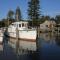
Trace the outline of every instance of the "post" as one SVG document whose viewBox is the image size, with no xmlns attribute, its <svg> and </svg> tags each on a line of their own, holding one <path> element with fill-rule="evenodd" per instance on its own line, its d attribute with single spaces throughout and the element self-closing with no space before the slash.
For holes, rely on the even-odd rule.
<svg viewBox="0 0 60 60">
<path fill-rule="evenodd" d="M 9 25 L 9 17 L 8 20 L 8 25 L 7 28 Z"/>
<path fill-rule="evenodd" d="M 18 27 L 16 27 L 16 41 L 17 39 L 16 44 L 16 51 L 18 57 L 18 53 L 19 45 L 19 34 Z"/>
<path fill-rule="evenodd" d="M 37 27 L 37 38 L 39 38 L 40 34 L 38 25 Z"/>
</svg>

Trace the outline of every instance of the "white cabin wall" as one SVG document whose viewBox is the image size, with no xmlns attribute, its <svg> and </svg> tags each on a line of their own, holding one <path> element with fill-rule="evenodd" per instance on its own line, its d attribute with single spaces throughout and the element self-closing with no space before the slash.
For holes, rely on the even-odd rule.
<svg viewBox="0 0 60 60">
<path fill-rule="evenodd" d="M 19 31 L 19 37 L 21 38 L 32 39 L 36 39 L 36 35 L 37 35 L 36 31 Z"/>
</svg>

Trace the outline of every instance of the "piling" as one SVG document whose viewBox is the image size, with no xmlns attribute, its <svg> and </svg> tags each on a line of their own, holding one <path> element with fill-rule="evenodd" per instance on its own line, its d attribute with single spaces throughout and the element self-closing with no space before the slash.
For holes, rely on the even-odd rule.
<svg viewBox="0 0 60 60">
<path fill-rule="evenodd" d="M 37 27 L 37 38 L 41 37 L 40 36 L 40 29 L 41 28 Z"/>
<path fill-rule="evenodd" d="M 16 30 L 16 52 L 18 57 L 18 53 L 19 45 L 19 32 L 17 27 Z"/>
<path fill-rule="evenodd" d="M 40 31 L 38 27 L 37 28 L 37 37 L 36 42 L 37 52 L 38 50 L 38 39 L 40 36 Z"/>
</svg>

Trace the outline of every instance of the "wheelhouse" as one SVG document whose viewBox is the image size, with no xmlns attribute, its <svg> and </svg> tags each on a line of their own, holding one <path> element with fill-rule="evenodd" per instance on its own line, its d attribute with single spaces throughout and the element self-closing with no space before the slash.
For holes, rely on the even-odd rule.
<svg viewBox="0 0 60 60">
<path fill-rule="evenodd" d="M 28 28 L 28 22 L 27 22 L 19 21 L 21 22 L 16 22 L 11 24 L 11 26 L 15 27 L 19 29 L 23 29 Z"/>
</svg>

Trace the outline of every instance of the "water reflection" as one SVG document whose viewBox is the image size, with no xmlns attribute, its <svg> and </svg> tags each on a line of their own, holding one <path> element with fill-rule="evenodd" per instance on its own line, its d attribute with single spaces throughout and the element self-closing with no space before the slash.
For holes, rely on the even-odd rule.
<svg viewBox="0 0 60 60">
<path fill-rule="evenodd" d="M 52 45 L 52 44 L 56 44 L 55 40 L 56 38 L 56 34 L 54 33 L 40 33 L 40 37 L 38 45 L 39 43 L 41 46 L 46 43 Z M 42 43 L 39 42 L 42 41 Z"/>
<path fill-rule="evenodd" d="M 3 53 L 1 54 L 2 58 L 1 60 L 36 60 L 34 59 L 38 60 L 36 58 L 36 42 L 31 42 L 20 40 L 17 41 L 17 39 L 11 38 L 6 35 L 6 33 L 9 34 L 7 31 L 7 30 L 4 32 L 3 43 L 4 41 L 3 46 Z M 3 56 L 2 57 L 2 55 L 3 55 Z"/>
<path fill-rule="evenodd" d="M 56 39 L 55 40 L 57 45 L 60 46 L 60 34 L 57 34 Z"/>
<path fill-rule="evenodd" d="M 40 33 L 40 39 L 38 39 L 44 41 L 43 44 L 44 42 L 50 44 L 60 45 L 60 34 L 50 33 Z"/>
<path fill-rule="evenodd" d="M 60 35 L 53 33 L 40 33 L 40 36 L 38 40 L 37 39 L 38 43 L 37 46 L 38 44 L 38 51 L 37 49 L 36 42 L 30 42 L 32 41 L 27 42 L 29 41 L 18 40 L 18 45 L 17 43 L 17 40 L 15 39 L 10 38 L 8 37 L 4 37 L 4 44 L 2 45 L 0 45 L 0 51 L 2 51 L 1 55 L 0 56 L 1 56 L 3 57 L 1 58 L 6 58 L 6 60 L 54 60 L 60 58 Z M 7 58 L 7 57 L 8 57 L 9 58 Z M 5 59 L 4 59 L 4 60 L 5 60 Z"/>
<path fill-rule="evenodd" d="M 17 46 L 17 42 L 16 44 L 17 40 L 15 39 L 10 38 L 8 42 L 8 44 L 13 50 L 13 51 L 16 55 L 18 60 L 20 59 L 21 60 L 37 60 L 37 55 L 36 51 L 37 47 L 36 46 L 36 42 L 28 41 L 18 40 L 18 44 Z"/>
<path fill-rule="evenodd" d="M 10 38 L 10 41 L 9 39 L 8 43 L 13 49 L 14 47 L 15 52 L 16 52 L 20 55 L 21 54 L 26 54 L 30 52 L 31 50 L 32 52 L 36 51 L 36 42 L 33 42 L 29 41 L 31 42 L 27 41 L 19 40 L 18 45 L 19 43 L 18 47 L 16 43 L 18 41 L 15 39 Z M 18 51 L 19 52 L 17 52 L 17 51 Z"/>
<path fill-rule="evenodd" d="M 41 57 L 41 60 L 55 60 L 59 59 L 60 60 L 60 35 L 59 34 L 51 33 L 41 33 L 40 35 L 40 39 L 38 41 L 40 42 L 38 43 L 40 47 L 39 46 L 38 50 Z M 40 52 L 41 52 L 41 53 L 40 54 Z"/>
<path fill-rule="evenodd" d="M 0 44 L 0 52 L 3 52 L 3 46 L 4 45 Z"/>
<path fill-rule="evenodd" d="M 57 35 L 54 33 L 40 33 L 39 41 L 38 39 L 37 42 L 38 40 L 38 44 L 39 48 L 38 46 L 38 51 L 36 51 L 37 49 L 36 50 L 37 46 L 36 48 L 36 42 L 31 42 L 20 40 L 18 40 L 18 45 L 15 43 L 17 42 L 16 39 L 12 39 L 12 38 L 9 39 L 8 44 L 13 48 L 13 52 L 16 53 L 16 54 L 18 58 L 18 59 L 25 60 L 25 59 L 28 60 L 40 60 L 38 59 L 42 60 L 46 60 L 44 59 L 48 60 L 51 59 L 52 60 L 52 56 L 54 60 L 55 56 L 57 56 L 57 55 L 60 56 L 60 52 L 59 54 L 60 50 L 60 47 L 57 46 L 60 44 L 59 41 L 60 40 L 58 36 L 59 35 Z M 57 58 L 58 57 L 56 57 L 56 58 Z"/>
</svg>

